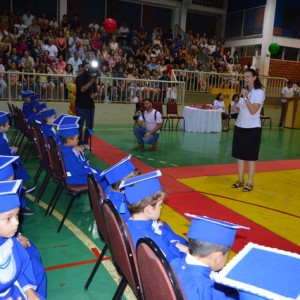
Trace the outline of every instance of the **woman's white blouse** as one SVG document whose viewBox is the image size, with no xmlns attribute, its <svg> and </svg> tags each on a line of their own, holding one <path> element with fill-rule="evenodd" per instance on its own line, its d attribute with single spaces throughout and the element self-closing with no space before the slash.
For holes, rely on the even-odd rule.
<svg viewBox="0 0 300 300">
<path fill-rule="evenodd" d="M 240 98 L 238 105 L 239 109 L 240 109 L 235 125 L 242 128 L 252 128 L 261 127 L 260 113 L 265 99 L 265 94 L 263 90 L 261 89 L 253 89 L 249 92 L 248 97 L 249 99 L 252 104 L 257 103 L 261 105 L 257 112 L 255 114 L 251 114 L 248 109 L 246 105 L 245 100 L 244 98 Z"/>
</svg>

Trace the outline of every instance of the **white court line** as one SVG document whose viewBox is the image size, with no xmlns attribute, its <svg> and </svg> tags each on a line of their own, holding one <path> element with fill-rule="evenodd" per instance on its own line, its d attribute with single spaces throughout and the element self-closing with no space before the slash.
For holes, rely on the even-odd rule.
<svg viewBox="0 0 300 300">
<path fill-rule="evenodd" d="M 92 248 L 96 248 L 99 252 L 100 255 L 102 250 L 98 248 L 96 244 L 95 244 L 73 223 L 67 219 L 66 219 L 64 223 L 64 225 L 91 251 Z M 118 285 L 119 285 L 121 278 L 111 260 L 107 260 L 101 262 L 110 275 L 117 284 Z M 127 299 L 136 299 L 136 298 L 131 289 L 128 284 L 124 292 L 124 294 Z M 58 211 L 54 210 L 52 214 L 59 222 L 61 220 L 63 216 Z M 39 203 L 34 203 L 46 210 L 48 206 L 49 205 L 40 200 Z M 30 201 L 34 202 L 35 198 L 32 195 L 28 194 L 26 196 Z"/>
</svg>

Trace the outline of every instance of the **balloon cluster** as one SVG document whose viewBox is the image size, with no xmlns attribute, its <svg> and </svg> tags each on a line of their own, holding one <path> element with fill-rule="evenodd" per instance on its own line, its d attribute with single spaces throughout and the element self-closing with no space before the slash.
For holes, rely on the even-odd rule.
<svg viewBox="0 0 300 300">
<path fill-rule="evenodd" d="M 76 85 L 73 83 L 68 83 L 66 86 L 66 87 L 69 92 L 69 96 L 70 102 L 68 114 L 73 115 L 75 115 L 75 107 L 76 91 Z"/>
<path fill-rule="evenodd" d="M 272 43 L 268 46 L 270 47 L 268 48 L 270 53 L 273 54 L 277 54 L 280 50 L 280 46 L 276 43 Z"/>
<path fill-rule="evenodd" d="M 117 23 L 114 19 L 110 18 L 108 18 L 103 21 L 103 26 L 104 30 L 108 33 L 113 33 L 117 28 Z"/>
</svg>

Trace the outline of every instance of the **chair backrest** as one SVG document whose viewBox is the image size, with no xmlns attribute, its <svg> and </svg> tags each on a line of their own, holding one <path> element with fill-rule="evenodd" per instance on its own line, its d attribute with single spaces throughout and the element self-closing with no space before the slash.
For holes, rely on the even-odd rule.
<svg viewBox="0 0 300 300">
<path fill-rule="evenodd" d="M 136 111 L 140 111 L 144 112 L 145 109 L 144 100 L 141 100 L 137 102 L 136 105 Z"/>
<path fill-rule="evenodd" d="M 32 128 L 34 136 L 35 139 L 37 134 L 38 150 L 40 151 L 39 155 L 40 154 L 44 168 L 52 174 L 52 172 L 53 168 L 51 158 L 50 160 L 49 146 L 48 142 L 45 136 L 42 132 L 39 125 L 35 122 L 33 122 L 32 127 Z"/>
<path fill-rule="evenodd" d="M 104 218 L 109 238 L 109 247 L 112 255 L 112 259 L 123 276 L 124 276 L 138 299 L 142 299 L 142 294 L 139 276 L 137 269 L 137 263 L 135 251 L 131 238 L 124 220 L 122 219 L 114 206 L 110 200 L 104 200 L 103 210 Z"/>
<path fill-rule="evenodd" d="M 141 279 L 144 296 L 145 300 L 152 299 L 157 299 L 158 294 L 160 299 L 168 299 L 181 300 L 185 299 L 185 297 L 178 279 L 177 276 L 162 252 L 156 244 L 156 243 L 149 238 L 142 238 L 138 240 L 136 252 L 140 277 Z"/>
<path fill-rule="evenodd" d="M 49 147 L 50 153 L 49 151 L 50 157 L 50 159 L 52 163 L 53 171 L 54 172 L 56 177 L 63 186 L 66 187 L 65 176 L 64 172 L 65 172 L 63 165 L 63 163 L 59 147 L 57 143 L 51 135 L 49 138 Z"/>
<path fill-rule="evenodd" d="M 34 137 L 34 144 L 35 144 L 38 155 L 39 160 L 43 167 L 44 167 L 44 163 L 42 157 L 42 152 L 39 140 L 39 136 L 38 131 L 39 129 L 37 124 L 35 123 L 34 123 L 32 128 Z"/>
<path fill-rule="evenodd" d="M 169 101 L 167 104 L 167 115 L 178 115 L 178 111 L 177 104 L 175 101 Z"/>
<path fill-rule="evenodd" d="M 260 113 L 260 116 L 264 116 L 264 108 L 263 105 Z"/>
<path fill-rule="evenodd" d="M 94 215 L 98 230 L 100 236 L 107 246 L 108 244 L 109 246 L 109 241 L 105 224 L 103 212 L 103 204 L 105 197 L 104 198 L 104 193 L 102 189 L 98 184 L 93 174 L 89 174 L 88 177 L 88 192 Z"/>
<path fill-rule="evenodd" d="M 152 105 L 153 107 L 153 108 L 161 113 L 162 116 L 163 114 L 163 107 L 161 102 L 159 102 L 155 101 L 155 103 L 154 101 Z"/>
</svg>

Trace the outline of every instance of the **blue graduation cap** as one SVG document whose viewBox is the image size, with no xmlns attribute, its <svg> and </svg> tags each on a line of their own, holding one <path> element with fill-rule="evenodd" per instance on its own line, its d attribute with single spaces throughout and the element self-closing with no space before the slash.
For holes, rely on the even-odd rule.
<svg viewBox="0 0 300 300">
<path fill-rule="evenodd" d="M 248 243 L 214 278 L 218 283 L 235 288 L 239 290 L 239 300 L 246 300 L 277 299 L 283 300 L 295 299 L 300 296 L 300 255 L 298 254 L 289 252 L 252 243 Z"/>
<path fill-rule="evenodd" d="M 59 124 L 63 117 L 67 116 L 71 116 L 72 115 L 64 114 L 60 114 L 53 122 L 52 124 L 56 126 Z"/>
<path fill-rule="evenodd" d="M 22 180 L 15 180 L 11 181 L 1 181 L 0 184 L 0 213 L 4 213 L 14 209 L 20 206 L 19 194 L 22 186 Z"/>
<path fill-rule="evenodd" d="M 9 113 L 4 111 L 0 111 L 0 125 L 1 125 L 5 124 L 8 120 L 8 117 Z"/>
<path fill-rule="evenodd" d="M 35 94 L 34 93 L 32 90 L 23 90 L 25 91 L 21 91 L 21 94 L 23 98 L 29 97 Z"/>
<path fill-rule="evenodd" d="M 30 103 L 31 108 L 35 108 L 40 105 L 40 104 L 39 100 L 35 100 Z"/>
<path fill-rule="evenodd" d="M 234 242 L 236 231 L 238 229 L 245 229 L 249 230 L 250 228 L 224 221 L 210 218 L 205 216 L 199 216 L 188 214 L 184 214 L 187 216 L 196 219 L 191 221 L 189 230 L 187 236 L 189 238 L 224 246 L 232 246 Z"/>
<path fill-rule="evenodd" d="M 53 116 L 57 115 L 56 114 L 56 112 L 54 108 L 50 108 L 52 109 L 47 109 L 40 112 L 40 116 L 43 118 L 47 118 Z"/>
<path fill-rule="evenodd" d="M 103 171 L 100 175 L 101 176 L 105 176 L 106 179 L 110 185 L 115 183 L 131 173 L 135 168 L 133 164 L 131 162 L 131 156 L 133 155 L 129 155 L 129 156 L 123 159 L 111 167 Z"/>
<path fill-rule="evenodd" d="M 70 115 L 63 117 L 57 127 L 60 136 L 67 137 L 75 136 L 75 135 L 79 134 L 79 126 L 78 124 L 80 117 L 74 116 L 68 116 Z"/>
<path fill-rule="evenodd" d="M 34 94 L 32 95 L 29 96 L 29 97 L 32 103 L 33 102 L 37 100 L 40 100 L 40 95 Z"/>
<path fill-rule="evenodd" d="M 14 172 L 12 164 L 15 161 L 20 157 L 18 156 L 6 156 L 0 155 L 0 181 L 6 180 L 11 177 L 14 173 Z"/>
<path fill-rule="evenodd" d="M 160 170 L 155 171 L 135 177 L 121 182 L 119 189 L 124 188 L 125 192 L 126 200 L 131 204 L 133 204 L 142 200 L 149 196 L 150 196 L 161 190 L 162 188 L 161 184 L 158 177 L 160 177 L 162 174 Z"/>
<path fill-rule="evenodd" d="M 37 105 L 35 105 L 36 111 L 39 112 L 47 108 L 47 104 L 45 103 L 40 103 Z"/>
</svg>

